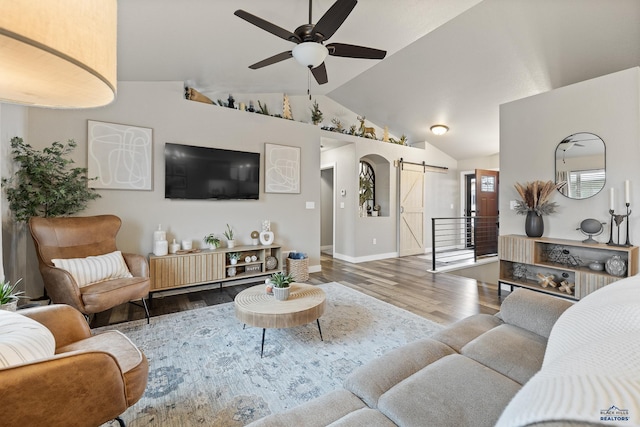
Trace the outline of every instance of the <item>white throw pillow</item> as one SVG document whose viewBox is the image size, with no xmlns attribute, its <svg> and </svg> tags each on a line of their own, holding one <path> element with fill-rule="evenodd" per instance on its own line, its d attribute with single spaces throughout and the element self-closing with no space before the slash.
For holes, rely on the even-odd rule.
<svg viewBox="0 0 640 427">
<path fill-rule="evenodd" d="M 50 357 L 54 355 L 55 351 L 55 339 L 52 333 L 45 326 L 34 320 L 17 313 L 8 311 L 0 310 L 0 368 L 4 368 L 33 361 Z"/>
<path fill-rule="evenodd" d="M 54 265 L 69 272 L 75 280 L 79 287 L 81 287 L 100 282 L 113 279 L 133 277 L 128 268 L 120 251 L 116 251 L 108 254 L 83 258 L 61 259 L 51 259 Z"/>
</svg>

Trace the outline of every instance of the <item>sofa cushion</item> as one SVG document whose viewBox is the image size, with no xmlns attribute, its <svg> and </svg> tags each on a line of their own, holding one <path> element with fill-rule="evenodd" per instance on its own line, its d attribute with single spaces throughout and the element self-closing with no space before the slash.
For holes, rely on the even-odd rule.
<svg viewBox="0 0 640 427">
<path fill-rule="evenodd" d="M 483 334 L 462 348 L 461 354 L 471 358 L 482 364 L 503 374 L 521 385 L 526 383 L 535 373 L 539 371 L 543 361 L 547 339 L 527 330 L 508 324 L 503 324 Z"/>
<path fill-rule="evenodd" d="M 374 409 L 368 408 L 363 408 L 348 414 L 342 418 L 329 425 L 328 427 L 369 427 L 373 426 L 378 427 L 397 427 L 395 424 L 380 412 Z"/>
<path fill-rule="evenodd" d="M 120 251 L 113 251 L 115 252 L 97 256 L 90 256 L 85 258 L 51 259 L 52 263 L 58 268 L 68 271 L 74 279 L 79 287 L 83 287 L 91 284 L 113 279 L 133 277 L 130 272 Z"/>
<path fill-rule="evenodd" d="M 302 405 L 298 406 L 283 413 L 273 414 L 253 422 L 246 427 L 324 427 L 359 409 L 365 408 L 364 403 L 354 395 L 348 391 L 343 389 L 339 389 L 312 400 Z"/>
<path fill-rule="evenodd" d="M 17 313 L 3 310 L 0 310 L 0 368 L 27 363 L 37 360 L 53 356 L 55 351 L 55 339 L 52 333 L 42 324 L 32 319 Z"/>
<path fill-rule="evenodd" d="M 519 384 L 473 360 L 458 354 L 454 354 L 439 359 L 392 388 L 380 397 L 378 406 L 380 411 L 399 426 L 480 427 L 494 425 L 503 409 L 520 388 Z"/>
<path fill-rule="evenodd" d="M 504 323 L 499 317 L 493 315 L 483 314 L 477 314 L 468 317 L 457 322 L 432 336 L 432 338 L 441 342 L 449 346 L 457 352 L 460 352 L 462 348 L 468 343 L 484 333 Z"/>
<path fill-rule="evenodd" d="M 523 426 L 540 422 L 570 420 L 589 423 L 603 421 L 609 425 L 617 415 L 621 418 L 619 425 L 640 425 L 640 323 L 640 276 L 633 276 L 604 287 L 588 295 L 566 311 L 556 323 L 550 335 L 542 369 L 526 384 L 505 409 L 499 421 L 500 426 Z M 618 408 L 622 414 L 608 413 L 612 406 Z"/>
<path fill-rule="evenodd" d="M 562 313 L 568 308 L 572 306 L 572 302 L 545 294 L 524 289 L 518 288 L 511 293 L 503 302 L 500 309 L 500 316 L 504 322 L 523 328 L 542 336 L 548 338 L 553 326 Z"/>
<path fill-rule="evenodd" d="M 412 375 L 431 363 L 443 357 L 455 353 L 450 347 L 432 339 L 423 339 L 408 344 L 390 351 L 382 356 L 375 359 L 357 369 L 346 379 L 344 387 L 359 397 L 371 408 L 377 407 L 379 397 L 388 390 L 408 377 Z"/>
</svg>

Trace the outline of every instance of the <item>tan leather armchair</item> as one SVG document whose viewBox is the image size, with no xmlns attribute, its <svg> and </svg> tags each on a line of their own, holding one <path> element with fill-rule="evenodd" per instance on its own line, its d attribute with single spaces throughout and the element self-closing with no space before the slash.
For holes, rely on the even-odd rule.
<svg viewBox="0 0 640 427">
<path fill-rule="evenodd" d="M 0 392 L 4 409 L 0 424 L 7 426 L 53 427 L 58 426 L 80 426 L 95 427 L 115 418 L 124 426 L 119 416 L 142 397 L 146 388 L 148 376 L 148 362 L 144 354 L 124 335 L 117 331 L 109 331 L 92 336 L 89 327 L 82 314 L 69 305 L 53 305 L 24 309 L 17 312 L 37 321 L 49 329 L 55 337 L 56 347 L 55 355 L 49 358 L 0 369 Z"/>
<path fill-rule="evenodd" d="M 58 217 L 52 218 L 32 217 L 29 222 L 30 231 L 34 241 L 39 263 L 39 267 L 47 293 L 52 302 L 71 305 L 86 316 L 97 313 L 127 302 L 141 300 L 148 322 L 149 314 L 145 299 L 149 293 L 150 284 L 148 263 L 145 257 L 137 254 L 123 253 L 123 257 L 133 277 L 109 280 L 85 286 L 79 287 L 71 274 L 67 271 L 54 266 L 52 259 L 82 258 L 107 254 L 116 251 L 116 236 L 121 226 L 121 219 L 114 215 L 99 215 L 86 217 Z"/>
</svg>

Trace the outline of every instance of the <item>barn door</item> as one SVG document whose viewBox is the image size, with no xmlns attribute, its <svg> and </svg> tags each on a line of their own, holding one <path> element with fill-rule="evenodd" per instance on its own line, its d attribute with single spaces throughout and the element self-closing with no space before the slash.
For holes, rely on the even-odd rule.
<svg viewBox="0 0 640 427">
<path fill-rule="evenodd" d="M 420 254 L 424 254 L 424 167 L 421 165 L 414 165 L 405 163 L 401 163 L 400 177 L 399 232 L 399 252 L 400 256 Z"/>
</svg>

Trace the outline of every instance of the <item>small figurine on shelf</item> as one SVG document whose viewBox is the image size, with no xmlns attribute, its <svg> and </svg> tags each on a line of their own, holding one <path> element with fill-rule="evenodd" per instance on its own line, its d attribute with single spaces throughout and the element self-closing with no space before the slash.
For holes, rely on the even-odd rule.
<svg viewBox="0 0 640 427">
<path fill-rule="evenodd" d="M 538 281 L 538 282 L 544 289 L 548 286 L 550 286 L 556 288 L 557 284 L 554 280 L 554 275 L 544 275 L 540 273 L 537 273 Z"/>
<path fill-rule="evenodd" d="M 311 119 L 314 125 L 316 125 L 323 121 L 323 114 L 319 108 L 317 101 L 314 101 L 313 105 L 311 109 Z"/>
<path fill-rule="evenodd" d="M 228 108 L 235 108 L 234 102 L 236 101 L 230 93 L 227 101 L 228 103 Z"/>
<path fill-rule="evenodd" d="M 564 292 L 565 292 L 570 295 L 573 294 L 573 288 L 576 286 L 572 283 L 570 283 L 566 280 L 562 280 L 558 289 L 559 291 Z"/>
</svg>

